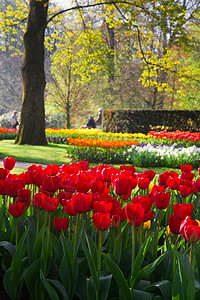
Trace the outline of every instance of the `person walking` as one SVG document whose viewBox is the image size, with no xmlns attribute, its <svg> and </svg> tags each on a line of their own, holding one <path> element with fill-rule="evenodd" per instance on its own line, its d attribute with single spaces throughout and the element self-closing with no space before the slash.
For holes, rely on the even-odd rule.
<svg viewBox="0 0 200 300">
<path fill-rule="evenodd" d="M 13 110 L 13 114 L 11 118 L 11 122 L 10 120 L 12 128 L 16 129 L 19 124 L 17 117 L 17 111 L 15 110 L 14 112 Z"/>
</svg>

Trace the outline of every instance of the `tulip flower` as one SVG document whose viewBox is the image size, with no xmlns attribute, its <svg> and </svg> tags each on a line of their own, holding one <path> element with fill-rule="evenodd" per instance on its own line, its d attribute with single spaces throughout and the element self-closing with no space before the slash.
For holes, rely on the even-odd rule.
<svg viewBox="0 0 200 300">
<path fill-rule="evenodd" d="M 5 169 L 12 170 L 14 167 L 16 163 L 16 161 L 14 157 L 10 157 L 8 155 L 5 159 L 4 157 L 3 164 Z"/>
<path fill-rule="evenodd" d="M 86 170 L 86 172 L 89 168 L 89 164 L 88 161 L 80 161 L 76 164 L 82 169 L 80 170 Z"/>
<path fill-rule="evenodd" d="M 169 173 L 167 170 L 166 172 L 159 174 L 159 185 L 164 186 L 165 189 L 167 186 L 167 179 L 169 175 Z"/>
<path fill-rule="evenodd" d="M 180 227 L 180 231 L 181 235 L 185 238 L 186 241 L 193 243 L 197 242 L 200 238 L 200 230 L 199 223 L 195 220 L 194 220 L 190 218 L 192 217 L 188 216 L 183 220 L 181 222 Z"/>
<path fill-rule="evenodd" d="M 91 189 L 92 193 L 96 193 L 96 192 L 104 194 L 108 194 L 110 191 L 111 190 L 107 187 L 105 182 L 101 181 L 95 181 L 97 180 L 91 182 Z"/>
<path fill-rule="evenodd" d="M 110 213 L 112 208 L 112 203 L 108 203 L 104 201 L 95 201 L 93 204 L 93 209 L 94 213 Z"/>
<path fill-rule="evenodd" d="M 133 222 L 135 226 L 139 226 L 143 223 L 144 219 L 144 214 L 145 210 L 144 209 L 140 203 L 127 203 L 125 207 L 125 212 L 127 217 L 130 224 L 133 225 Z"/>
<path fill-rule="evenodd" d="M 186 165 L 181 165 L 180 168 L 182 172 L 191 172 L 193 168 L 193 166 L 188 164 L 184 164 Z"/>
<path fill-rule="evenodd" d="M 58 176 L 47 176 L 45 180 L 44 181 L 43 186 L 43 190 L 51 193 L 55 193 L 58 189 L 60 185 L 61 181 L 60 177 Z"/>
<path fill-rule="evenodd" d="M 10 171 L 9 170 L 9 169 L 0 168 L 0 179 L 5 180 Z"/>
<path fill-rule="evenodd" d="M 119 195 L 128 194 L 131 190 L 131 178 L 127 176 L 123 175 L 113 175 L 111 179 L 111 183 L 113 187 L 116 194 Z"/>
<path fill-rule="evenodd" d="M 150 183 L 150 179 L 145 175 L 141 174 L 143 175 L 139 175 L 137 180 L 138 186 L 139 188 L 143 190 L 148 189 Z"/>
<path fill-rule="evenodd" d="M 42 198 L 42 203 L 44 210 L 48 212 L 52 212 L 56 211 L 57 208 L 60 202 L 58 198 L 53 198 L 49 196 L 45 195 L 47 196 Z"/>
<path fill-rule="evenodd" d="M 177 218 L 175 215 L 170 215 L 168 219 L 169 226 L 171 233 L 178 234 L 179 234 L 181 221 L 178 219 Z"/>
<path fill-rule="evenodd" d="M 79 213 L 85 213 L 91 211 L 92 207 L 92 196 L 91 194 L 77 193 L 75 194 L 73 194 L 72 198 L 73 202 L 74 210 Z"/>
<path fill-rule="evenodd" d="M 77 213 L 74 209 L 74 201 L 72 200 L 67 200 L 63 199 L 62 201 L 63 207 L 65 211 L 67 214 L 67 215 L 72 216 L 78 215 L 77 214 Z"/>
<path fill-rule="evenodd" d="M 168 207 L 170 199 L 170 194 L 169 192 L 163 193 L 165 192 L 156 192 L 153 196 L 154 201 L 156 208 L 161 209 L 166 209 Z"/>
<path fill-rule="evenodd" d="M 179 190 L 179 187 L 181 179 L 178 177 L 172 177 L 170 176 L 168 177 L 166 182 L 168 187 L 172 190 Z"/>
<path fill-rule="evenodd" d="M 180 221 L 185 219 L 187 216 L 191 216 L 193 211 L 193 205 L 191 204 L 184 204 L 186 203 L 181 204 L 175 203 L 173 206 L 173 210 L 175 215 L 177 219 L 181 220 Z"/>
<path fill-rule="evenodd" d="M 186 198 L 190 195 L 191 195 L 193 191 L 192 186 L 191 184 L 191 186 L 187 185 L 180 185 L 179 187 L 179 191 L 180 195 L 184 198 Z"/>
<path fill-rule="evenodd" d="M 20 202 L 16 203 L 10 203 L 9 206 L 8 211 L 12 216 L 16 218 L 22 216 L 25 208 L 25 204 L 23 202 Z"/>
<path fill-rule="evenodd" d="M 61 232 L 62 230 L 65 231 L 67 229 L 68 225 L 68 218 L 63 218 L 65 217 L 60 218 L 56 217 L 53 219 L 53 223 L 56 231 Z"/>
<path fill-rule="evenodd" d="M 151 182 L 154 178 L 156 174 L 157 173 L 152 170 L 146 170 L 142 173 L 144 174 L 148 177 Z"/>
<path fill-rule="evenodd" d="M 97 229 L 102 231 L 106 231 L 110 226 L 112 222 L 110 215 L 110 213 L 96 213 L 91 216 L 94 224 Z"/>
</svg>

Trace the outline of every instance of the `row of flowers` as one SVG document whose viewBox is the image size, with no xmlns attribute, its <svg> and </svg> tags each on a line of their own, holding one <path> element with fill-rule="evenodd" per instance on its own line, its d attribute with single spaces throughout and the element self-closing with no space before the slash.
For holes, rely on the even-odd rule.
<svg viewBox="0 0 200 300">
<path fill-rule="evenodd" d="M 200 255 L 198 250 L 200 235 L 200 176 L 195 177 L 192 165 L 182 164 L 180 168 L 181 175 L 173 171 L 167 171 L 157 176 L 153 170 L 147 170 L 142 173 L 137 173 L 135 167 L 121 165 L 119 169 L 103 164 L 90 168 L 88 161 L 81 161 L 67 165 L 58 166 L 49 164 L 44 170 L 41 166 L 32 165 L 24 172 L 19 175 L 9 173 L 15 167 L 15 159 L 7 156 L 4 160 L 4 168 L 0 168 L 0 194 L 2 198 L 0 212 L 0 241 L 1 271 L 4 287 L 10 299 L 20 299 L 26 287 L 32 299 L 121 299 L 131 299 L 138 296 L 141 300 L 157 298 L 170 300 L 174 297 L 181 299 L 198 299 L 200 288 L 198 283 L 200 279 Z"/>
<path fill-rule="evenodd" d="M 200 145 L 200 132 L 190 133 L 189 131 L 185 132 L 177 131 L 172 132 L 162 131 L 158 132 L 154 131 L 150 131 L 147 135 L 140 133 L 118 133 L 104 132 L 100 130 L 94 129 L 62 129 L 48 128 L 45 130 L 47 138 L 49 142 L 58 143 L 65 143 L 68 138 L 74 138 L 84 137 L 96 139 L 104 139 L 111 140 L 115 139 L 126 140 L 126 139 L 135 140 L 141 142 L 147 142 L 153 144 L 155 143 L 160 144 L 173 144 L 175 140 L 178 145 L 188 147 L 194 145 Z M 17 131 L 16 129 L 0 128 L 0 139 L 12 139 L 16 137 Z"/>
</svg>

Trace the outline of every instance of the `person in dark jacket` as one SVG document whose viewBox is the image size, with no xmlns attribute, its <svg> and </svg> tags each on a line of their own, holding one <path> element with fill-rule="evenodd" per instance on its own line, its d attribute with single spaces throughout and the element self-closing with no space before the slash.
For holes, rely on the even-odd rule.
<svg viewBox="0 0 200 300">
<path fill-rule="evenodd" d="M 87 125 L 83 125 L 79 128 L 81 129 L 86 128 L 91 129 L 92 128 L 96 128 L 96 124 L 94 118 L 91 116 L 90 116 L 87 123 L 85 124 Z"/>
</svg>

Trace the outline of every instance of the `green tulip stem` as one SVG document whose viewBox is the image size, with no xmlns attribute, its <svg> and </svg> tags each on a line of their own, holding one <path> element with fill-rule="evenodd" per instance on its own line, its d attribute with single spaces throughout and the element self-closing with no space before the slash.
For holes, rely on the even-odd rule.
<svg viewBox="0 0 200 300">
<path fill-rule="evenodd" d="M 102 248 L 103 236 L 103 232 L 101 229 L 99 232 L 99 236 L 98 251 L 97 262 L 97 266 L 98 278 L 100 278 L 101 262 L 101 256 Z"/>
<path fill-rule="evenodd" d="M 116 251 L 116 239 L 117 235 L 116 230 L 118 229 L 114 228 L 114 247 L 113 254 L 115 257 Z"/>
<path fill-rule="evenodd" d="M 191 243 L 190 252 L 189 268 L 188 273 L 188 279 L 187 286 L 189 286 L 190 275 L 191 271 L 192 259 L 193 245 L 193 243 Z"/>
<path fill-rule="evenodd" d="M 160 209 L 159 218 L 158 225 L 155 232 L 155 241 L 154 248 L 155 246 L 154 251 L 154 257 L 156 260 L 157 256 L 157 249 L 159 237 L 159 232 L 162 216 L 162 209 Z"/>
<path fill-rule="evenodd" d="M 141 247 L 142 243 L 143 227 L 144 223 L 142 223 L 139 228 L 139 249 Z"/>
<path fill-rule="evenodd" d="M 69 221 L 69 232 L 68 237 L 70 242 L 71 236 L 72 222 L 72 216 L 70 216 Z"/>
<path fill-rule="evenodd" d="M 40 217 L 40 209 L 38 209 L 37 214 L 37 223 L 36 236 L 37 238 L 39 231 Z"/>
<path fill-rule="evenodd" d="M 47 251 L 49 247 L 50 236 L 50 232 L 51 218 L 51 213 L 49 213 L 49 217 L 48 230 L 47 243 Z"/>
<path fill-rule="evenodd" d="M 16 249 L 18 245 L 18 216 L 16 219 Z"/>
<path fill-rule="evenodd" d="M 74 242 L 73 255 L 73 263 L 74 263 L 76 252 L 77 239 L 78 231 L 78 227 L 80 216 L 79 212 L 77 215 L 75 230 Z"/>
<path fill-rule="evenodd" d="M 134 274 L 133 275 L 134 270 L 135 254 L 135 245 L 136 241 L 135 243 L 136 235 L 136 228 L 134 223 L 134 219 L 133 221 L 132 230 L 132 261 L 131 276 L 131 282 L 133 282 L 133 278 Z"/>
</svg>

